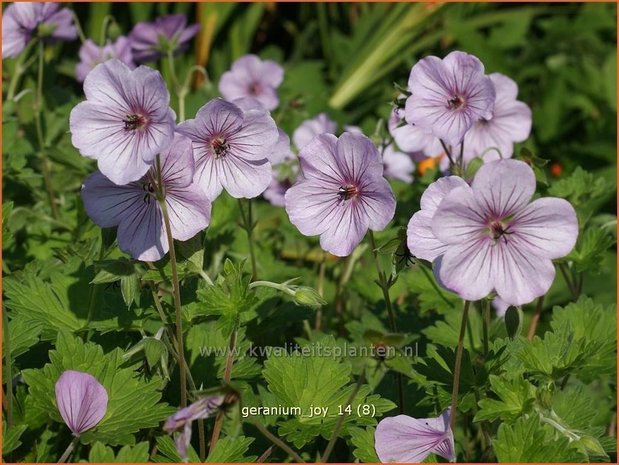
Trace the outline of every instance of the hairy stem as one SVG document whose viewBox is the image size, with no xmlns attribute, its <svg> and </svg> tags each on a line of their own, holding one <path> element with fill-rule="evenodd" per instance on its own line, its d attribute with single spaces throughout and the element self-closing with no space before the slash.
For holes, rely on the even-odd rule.
<svg viewBox="0 0 619 465">
<path fill-rule="evenodd" d="M 13 398 L 12 383 L 13 379 L 12 368 L 12 361 L 8 315 L 5 307 L 3 303 L 2 308 L 4 346 L 3 351 L 5 359 L 6 374 L 7 374 L 6 384 L 7 404 L 6 408 L 7 412 L 7 426 L 10 427 L 13 425 Z"/>
<path fill-rule="evenodd" d="M 7 101 L 13 101 L 17 92 L 18 85 L 20 80 L 24 73 L 28 68 L 28 66 L 24 65 L 29 54 L 32 49 L 36 44 L 36 40 L 31 40 L 26 47 L 21 53 L 18 57 L 13 74 L 11 77 L 7 93 Z"/>
<path fill-rule="evenodd" d="M 364 368 L 358 379 L 356 384 L 347 401 L 343 412 L 344 414 L 340 415 L 337 422 L 328 444 L 326 448 L 321 457 L 320 461 L 324 463 L 328 462 L 328 460 L 332 452 L 342 427 L 347 416 L 346 409 L 351 406 L 363 383 L 365 378 L 365 368 Z"/>
<path fill-rule="evenodd" d="M 285 452 L 297 463 L 305 463 L 305 461 L 290 447 L 282 440 L 273 434 L 263 425 L 258 421 L 252 423 L 259 431 L 263 435 L 274 444 Z"/>
<path fill-rule="evenodd" d="M 544 295 L 538 298 L 536 306 L 535 312 L 532 318 L 528 331 L 528 340 L 532 340 L 534 338 L 538 324 L 540 319 L 543 307 Z"/>
<path fill-rule="evenodd" d="M 39 151 L 42 158 L 42 171 L 46 190 L 51 210 L 52 217 L 55 221 L 59 219 L 59 215 L 55 199 L 55 196 L 52 184 L 52 175 L 50 165 L 45 146 L 45 142 L 41 117 L 43 110 L 43 84 L 44 62 L 44 46 L 43 42 L 39 41 L 38 48 L 38 61 L 37 84 L 35 99 L 34 117 Z"/>
<path fill-rule="evenodd" d="M 449 160 L 450 164 L 450 169 L 453 169 L 456 165 L 453 159 L 451 152 L 445 143 L 442 139 L 439 139 L 442 146 L 445 152 L 445 153 Z"/>
<path fill-rule="evenodd" d="M 374 236 L 372 230 L 369 230 L 369 238 L 371 246 L 378 277 L 378 281 L 382 291 L 388 313 L 391 333 L 397 333 L 397 329 L 395 316 L 389 293 L 390 284 L 387 279 L 385 274 L 381 267 L 378 255 L 378 252 Z M 396 373 L 398 389 L 399 409 L 401 415 L 404 411 L 404 405 L 403 382 L 401 373 Z"/>
<path fill-rule="evenodd" d="M 453 384 L 451 403 L 451 427 L 453 431 L 455 425 L 459 386 L 463 348 L 463 343 L 467 324 L 470 301 L 465 301 L 463 310 L 462 319 L 459 336 L 455 362 Z"/>
<path fill-rule="evenodd" d="M 565 263 L 560 263 L 559 268 L 566 283 L 571 293 L 574 300 L 577 300 L 579 295 L 577 285 L 575 284 L 570 276 L 570 272 Z"/>
<path fill-rule="evenodd" d="M 252 214 L 252 204 L 251 199 L 248 199 L 248 208 L 246 213 L 242 199 L 239 199 L 239 206 L 243 222 L 243 226 L 246 231 L 248 239 L 249 252 L 250 256 L 252 271 L 252 281 L 255 281 L 257 278 L 257 267 L 254 248 L 253 239 L 253 230 L 254 228 Z"/>
<path fill-rule="evenodd" d="M 230 335 L 228 351 L 226 359 L 226 363 L 224 371 L 224 375 L 223 380 L 225 384 L 230 382 L 234 359 L 234 354 L 236 349 L 238 326 L 238 321 Z M 223 411 L 219 411 L 214 426 L 209 451 L 213 451 L 219 438 L 223 423 L 224 415 Z"/>
</svg>

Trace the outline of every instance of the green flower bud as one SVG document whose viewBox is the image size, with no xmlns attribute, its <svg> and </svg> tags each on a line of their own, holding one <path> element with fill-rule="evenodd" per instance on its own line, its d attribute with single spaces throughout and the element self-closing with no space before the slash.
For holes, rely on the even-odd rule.
<svg viewBox="0 0 619 465">
<path fill-rule="evenodd" d="M 296 305 L 305 306 L 316 308 L 320 307 L 326 304 L 326 302 L 318 293 L 315 289 L 308 287 L 304 286 L 300 286 L 295 289 L 294 296 L 294 301 Z"/>
</svg>

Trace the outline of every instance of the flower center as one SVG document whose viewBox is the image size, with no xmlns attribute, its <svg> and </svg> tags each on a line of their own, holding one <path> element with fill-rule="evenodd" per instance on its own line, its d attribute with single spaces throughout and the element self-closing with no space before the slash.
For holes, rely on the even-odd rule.
<svg viewBox="0 0 619 465">
<path fill-rule="evenodd" d="M 145 127 L 147 123 L 147 119 L 143 115 L 137 114 L 132 114 L 130 115 L 126 115 L 126 118 L 122 120 L 124 124 L 124 129 L 128 131 L 133 131 L 139 129 L 141 129 Z"/>
<path fill-rule="evenodd" d="M 226 156 L 230 148 L 230 146 L 226 139 L 222 137 L 217 137 L 211 140 L 211 146 L 215 155 L 215 160 Z"/>
<path fill-rule="evenodd" d="M 255 96 L 259 95 L 261 92 L 261 86 L 260 84 L 256 82 L 252 82 L 249 87 L 249 91 L 250 95 Z"/>
<path fill-rule="evenodd" d="M 505 226 L 501 221 L 495 220 L 489 223 L 489 232 L 491 237 L 496 241 L 503 237 L 504 241 L 507 242 L 506 235 L 513 234 L 509 230 L 509 225 Z"/>
<path fill-rule="evenodd" d="M 456 110 L 462 107 L 464 103 L 464 99 L 461 97 L 456 95 L 452 97 L 452 98 L 448 100 L 448 108 L 452 110 Z"/>
<path fill-rule="evenodd" d="M 359 191 L 357 187 L 351 184 L 347 184 L 347 185 L 340 186 L 338 190 L 338 195 L 340 199 L 345 201 L 350 199 L 359 195 Z"/>
</svg>

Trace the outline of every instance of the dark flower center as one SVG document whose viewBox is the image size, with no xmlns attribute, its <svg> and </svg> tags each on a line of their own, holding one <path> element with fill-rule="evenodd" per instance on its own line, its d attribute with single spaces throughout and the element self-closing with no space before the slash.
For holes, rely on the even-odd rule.
<svg viewBox="0 0 619 465">
<path fill-rule="evenodd" d="M 250 95 L 255 96 L 259 95 L 261 92 L 261 86 L 260 84 L 256 82 L 252 82 L 249 87 L 249 91 Z"/>
<path fill-rule="evenodd" d="M 226 139 L 222 137 L 217 137 L 211 140 L 211 146 L 215 155 L 215 158 L 218 159 L 226 156 L 230 148 L 230 146 Z"/>
<path fill-rule="evenodd" d="M 132 131 L 143 128 L 147 125 L 147 120 L 145 116 L 138 114 L 132 114 L 130 115 L 126 115 L 126 118 L 122 120 L 124 124 L 124 129 L 128 131 Z"/>
<path fill-rule="evenodd" d="M 351 184 L 347 184 L 347 185 L 340 186 L 338 190 L 338 195 L 341 200 L 348 200 L 359 195 L 359 191 L 357 187 Z"/>
<path fill-rule="evenodd" d="M 458 96 L 453 96 L 452 98 L 448 100 L 448 108 L 452 110 L 454 110 L 458 109 L 462 107 L 464 103 L 464 99 L 462 97 Z"/>
<path fill-rule="evenodd" d="M 495 220 L 489 223 L 489 231 L 492 238 L 496 241 L 502 237 L 507 243 L 507 237 L 505 236 L 513 233 L 509 231 L 509 225 L 505 226 L 501 221 Z"/>
</svg>

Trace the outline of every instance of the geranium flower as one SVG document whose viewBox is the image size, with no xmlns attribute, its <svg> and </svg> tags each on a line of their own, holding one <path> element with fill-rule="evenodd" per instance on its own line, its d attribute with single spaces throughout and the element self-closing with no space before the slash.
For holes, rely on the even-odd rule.
<svg viewBox="0 0 619 465">
<path fill-rule="evenodd" d="M 444 150 L 439 139 L 430 131 L 422 129 L 420 127 L 409 124 L 400 124 L 403 120 L 402 112 L 394 109 L 391 114 L 388 125 L 390 133 L 399 149 L 403 151 L 411 154 L 417 162 L 430 157 L 434 158 L 443 154 Z"/>
<path fill-rule="evenodd" d="M 275 123 L 266 110 L 257 109 L 244 111 L 234 104 L 220 99 L 213 99 L 198 111 L 195 119 L 185 121 L 179 125 L 178 131 L 186 135 L 193 141 L 194 155 L 196 162 L 196 183 L 200 185 L 210 199 L 214 200 L 224 189 L 234 198 L 253 198 L 264 192 L 271 180 L 271 165 L 267 158 L 280 137 Z"/>
<path fill-rule="evenodd" d="M 118 60 L 114 59 L 98 65 L 88 74 L 84 82 L 84 90 L 87 100 L 77 105 L 70 114 L 70 128 L 73 144 L 84 156 L 98 160 L 99 170 L 114 183 L 121 185 L 138 180 L 143 177 L 152 165 L 157 154 L 167 149 L 173 141 L 175 122 L 175 114 L 169 107 L 169 94 L 160 73 L 147 67 L 141 66 L 132 71 L 127 65 Z"/>
<path fill-rule="evenodd" d="M 11 58 L 19 55 L 33 37 L 37 37 L 47 42 L 66 41 L 77 38 L 77 31 L 73 23 L 73 17 L 71 11 L 66 8 L 60 9 L 59 4 L 55 3 L 18 2 L 10 4 L 2 14 L 2 58 Z"/>
<path fill-rule="evenodd" d="M 109 42 L 104 46 L 98 46 L 96 43 L 89 39 L 84 42 L 80 48 L 79 53 L 80 62 L 76 66 L 76 78 L 79 82 L 83 82 L 90 71 L 97 65 L 110 59 L 114 58 L 118 59 L 133 69 L 135 68 L 130 42 L 125 36 L 121 36 L 114 42 Z"/>
<path fill-rule="evenodd" d="M 575 245 L 578 233 L 578 222 L 574 209 L 566 200 L 555 198 L 541 198 L 529 203 L 536 189 L 535 177 L 531 168 L 522 161 L 508 159 L 491 162 L 483 165 L 476 174 L 471 186 L 466 185 L 453 189 L 447 193 L 437 208 L 432 220 L 432 230 L 437 239 L 445 245 L 444 253 L 437 259 L 435 270 L 438 279 L 446 287 L 468 300 L 479 300 L 494 290 L 503 301 L 513 306 L 525 304 L 546 293 L 554 280 L 555 272 L 552 260 L 566 256 Z M 416 237 L 409 237 L 409 241 L 414 245 Z"/>
<path fill-rule="evenodd" d="M 329 133 L 320 135 L 302 149 L 299 155 L 302 173 L 296 184 L 285 193 L 286 209 L 292 223 L 306 236 L 320 235 L 320 244 L 323 249 L 337 256 L 347 256 L 362 240 L 368 229 L 381 230 L 391 221 L 395 212 L 395 199 L 389 184 L 384 178 L 382 161 L 377 149 L 368 138 L 362 135 L 344 133 L 339 139 Z"/>
<path fill-rule="evenodd" d="M 465 134 L 477 120 L 491 118 L 495 99 L 495 91 L 491 79 L 484 75 L 484 66 L 475 56 L 455 50 L 442 59 L 432 56 L 421 59 L 412 69 L 409 77 L 408 86 L 412 94 L 406 101 L 405 113 L 407 122 L 432 133 L 452 147 L 457 145 L 462 141 Z"/>
<path fill-rule="evenodd" d="M 187 49 L 189 41 L 200 31 L 200 24 L 194 24 L 187 26 L 187 19 L 185 15 L 178 14 L 176 15 L 166 15 L 158 18 L 153 22 L 141 22 L 135 25 L 129 36 L 133 49 L 134 59 L 138 62 L 145 62 L 152 61 L 167 55 L 170 50 L 173 54 L 177 54 Z"/>
<path fill-rule="evenodd" d="M 494 73 L 489 75 L 496 92 L 493 116 L 489 119 L 481 119 L 474 123 L 464 136 L 464 157 L 465 163 L 482 155 L 485 161 L 490 161 L 502 158 L 510 158 L 513 153 L 513 144 L 527 139 L 530 134 L 532 123 L 531 109 L 524 103 L 517 100 L 518 86 L 512 79 L 499 73 Z M 494 147 L 500 151 L 500 155 L 494 150 L 488 150 Z"/>
<path fill-rule="evenodd" d="M 393 144 L 389 144 L 383 151 L 383 159 L 384 175 L 386 178 L 399 180 L 410 184 L 413 180 L 412 174 L 415 168 L 412 158 L 407 154 L 396 150 Z"/>
<path fill-rule="evenodd" d="M 409 222 L 407 230 L 407 245 L 410 251 L 414 256 L 431 262 L 444 253 L 446 249 L 446 245 L 437 238 L 432 230 L 432 221 L 439 205 L 445 196 L 452 190 L 467 185 L 465 181 L 461 178 L 456 176 L 442 177 L 430 185 L 424 192 L 420 200 L 420 210 L 415 213 Z"/>
<path fill-rule="evenodd" d="M 454 437 L 450 425 L 451 416 L 449 408 L 436 418 L 417 419 L 403 415 L 383 419 L 378 423 L 375 433 L 375 450 L 381 462 L 386 463 L 390 462 L 403 463 L 419 463 L 426 459 L 430 454 L 434 453 L 452 462 L 456 460 Z"/>
<path fill-rule="evenodd" d="M 100 422 L 107 412 L 108 396 L 106 389 L 100 384 L 94 376 L 80 371 L 67 370 L 62 373 L 55 385 L 55 391 L 57 407 L 64 421 L 76 437 L 94 427 Z"/>
<path fill-rule="evenodd" d="M 243 97 L 250 97 L 259 101 L 266 109 L 270 111 L 276 108 L 279 104 L 279 100 L 277 94 L 277 88 L 281 85 L 284 75 L 284 71 L 282 67 L 272 60 L 261 60 L 258 56 L 251 54 L 237 59 L 232 65 L 231 70 L 224 73 L 221 77 L 219 84 L 219 91 L 224 98 L 231 101 Z"/>
<path fill-rule="evenodd" d="M 326 113 L 320 113 L 315 117 L 305 121 L 293 132 L 292 139 L 294 144 L 298 150 L 302 149 L 314 139 L 318 135 L 327 133 L 334 134 L 337 129 L 337 123 L 331 120 Z"/>
<path fill-rule="evenodd" d="M 177 450 L 183 461 L 187 461 L 188 457 L 187 450 L 191 441 L 192 427 L 193 421 L 200 419 L 206 419 L 223 407 L 225 403 L 233 402 L 229 394 L 228 396 L 222 395 L 215 395 L 202 398 L 177 412 L 167 419 L 163 427 L 164 431 L 171 434 L 180 430 L 181 434 L 177 435 L 175 442 Z"/>
<path fill-rule="evenodd" d="M 104 228 L 118 226 L 118 241 L 120 249 L 130 254 L 134 259 L 151 262 L 159 260 L 168 252 L 169 248 L 161 207 L 157 197 L 159 192 L 164 192 L 173 238 L 182 241 L 188 240 L 207 227 L 210 221 L 211 204 L 208 198 L 193 181 L 195 170 L 191 140 L 176 133 L 172 146 L 160 155 L 162 187 L 158 185 L 158 177 L 156 167 L 152 167 L 142 179 L 124 186 L 116 185 L 100 172 L 96 172 L 85 181 L 81 191 L 86 212 L 95 223 Z"/>
</svg>

